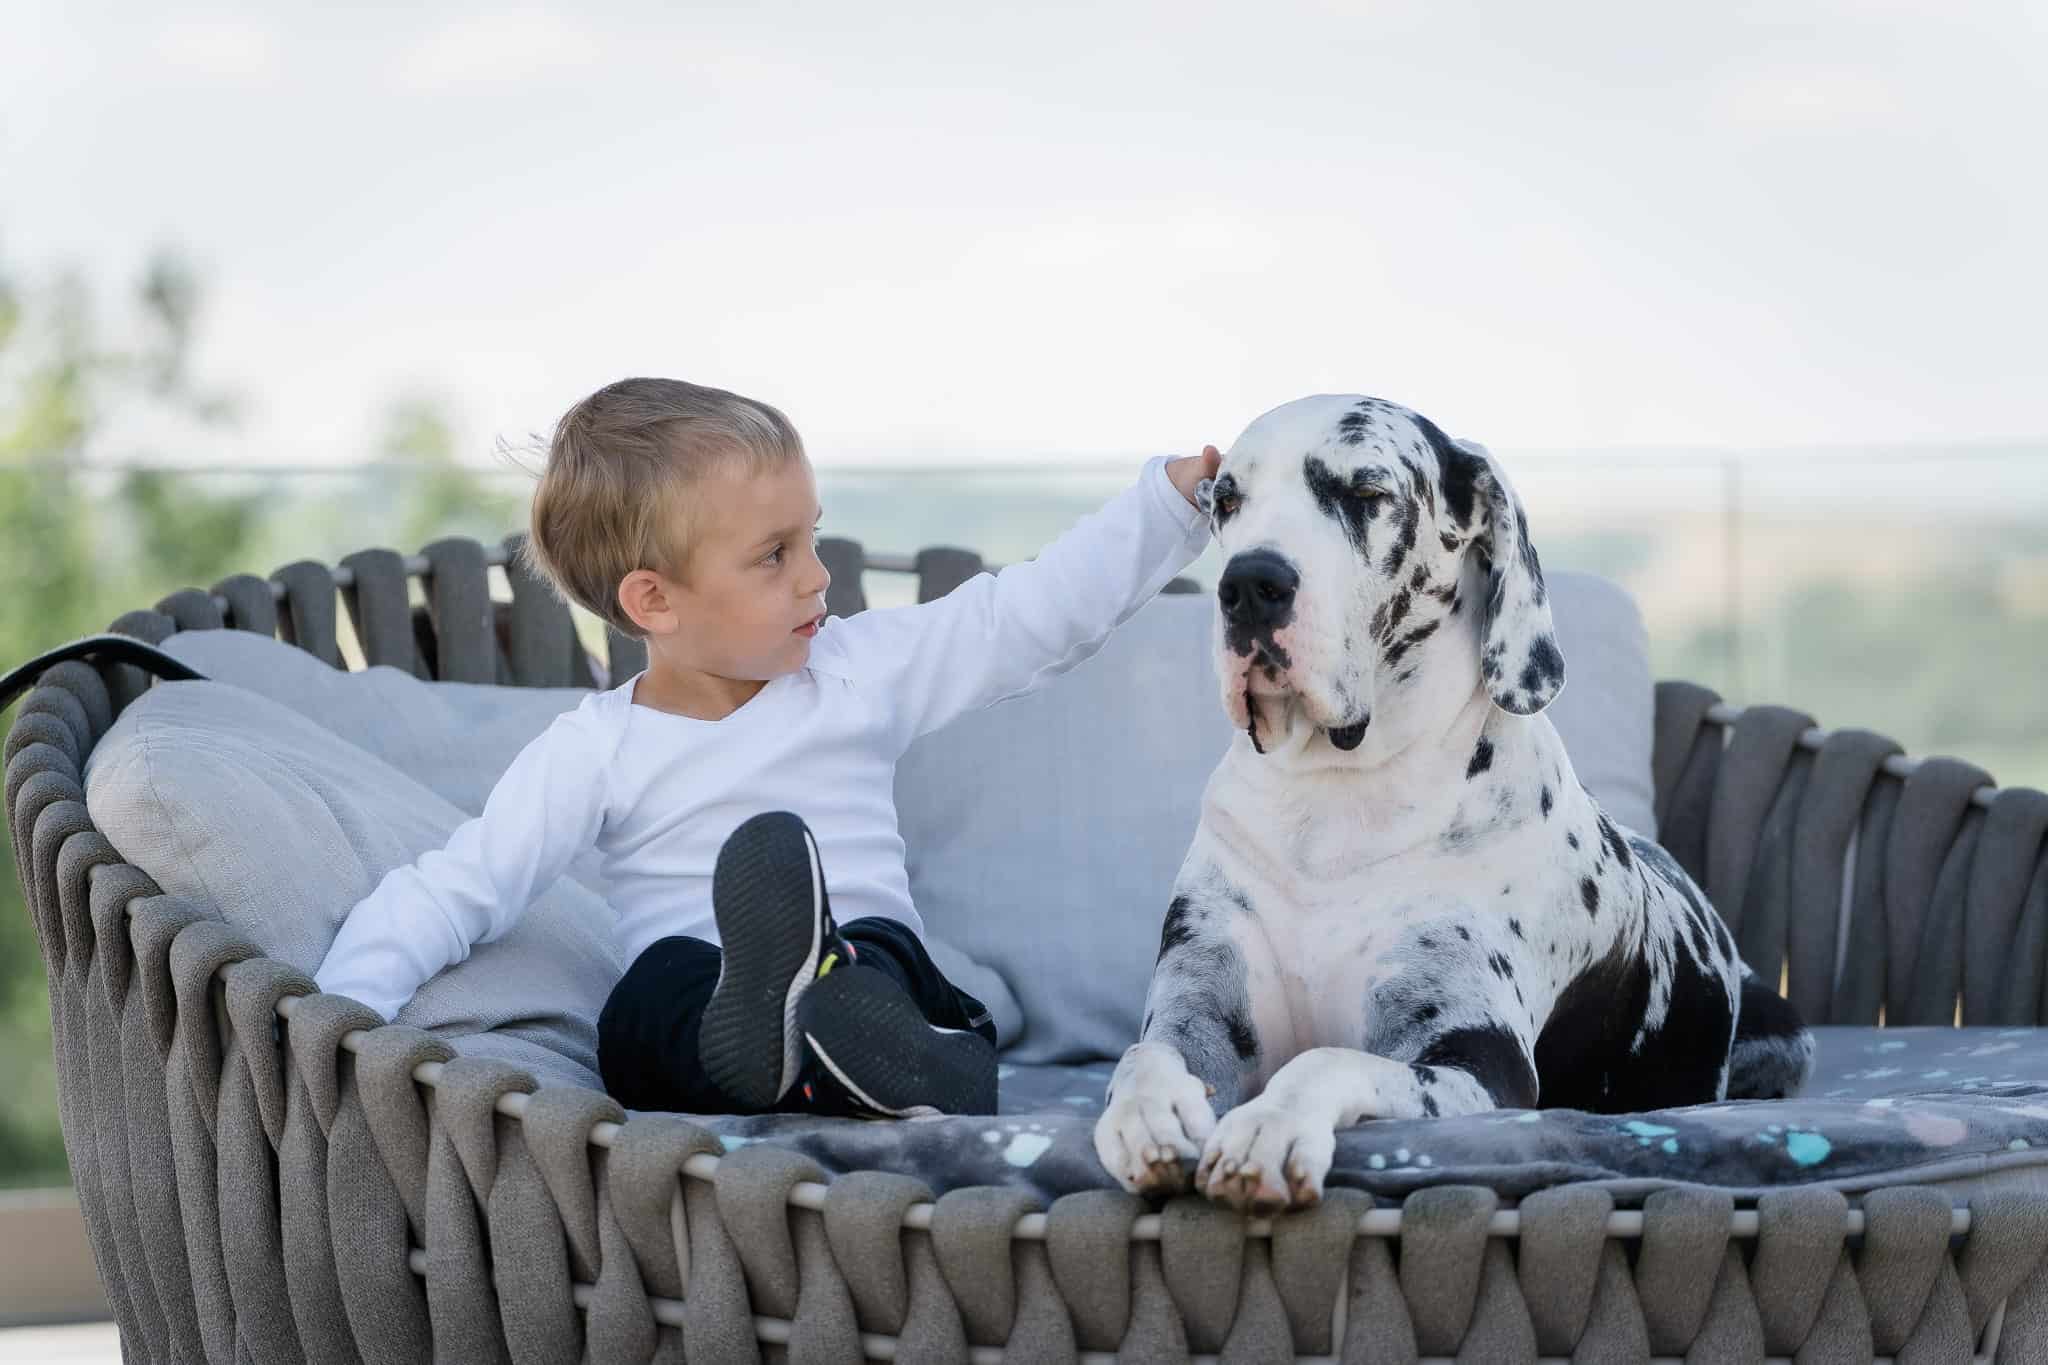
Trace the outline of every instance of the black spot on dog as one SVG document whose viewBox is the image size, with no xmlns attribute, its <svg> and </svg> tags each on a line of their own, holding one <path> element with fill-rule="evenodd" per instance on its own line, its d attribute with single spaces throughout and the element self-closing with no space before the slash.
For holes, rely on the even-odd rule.
<svg viewBox="0 0 2048 1365">
<path fill-rule="evenodd" d="M 1259 1051 L 1258 1040 L 1247 1013 L 1242 1007 L 1230 1013 L 1225 1022 L 1232 1045 L 1240 1060 L 1249 1061 L 1257 1056 Z"/>
<path fill-rule="evenodd" d="M 1529 656 L 1521 676 L 1521 686 L 1526 692 L 1537 693 L 1554 687 L 1563 680 L 1563 661 L 1552 637 L 1545 633 L 1537 637 L 1530 647 Z"/>
<path fill-rule="evenodd" d="M 1431 637 L 1439 629 L 1440 621 L 1430 621 L 1419 626 L 1387 649 L 1385 653 L 1385 664 L 1390 667 L 1398 665 L 1402 658 L 1417 645 Z"/>
<path fill-rule="evenodd" d="M 1367 556 L 1367 532 L 1369 523 L 1379 515 L 1383 489 L 1363 481 L 1362 474 L 1356 472 L 1348 479 L 1338 474 L 1315 455 L 1304 458 L 1303 478 L 1320 512 L 1339 521 L 1355 551 L 1362 556 Z"/>
<path fill-rule="evenodd" d="M 1581 847 L 1579 837 L 1575 832 L 1568 832 L 1566 837 L 1569 847 L 1576 851 Z"/>
<path fill-rule="evenodd" d="M 1500 1108 L 1525 1108 L 1534 1105 L 1538 1092 L 1536 1070 L 1518 1037 L 1498 1022 L 1451 1030 L 1433 1041 L 1416 1060 L 1424 1065 L 1462 1070 L 1473 1077 Z"/>
<path fill-rule="evenodd" d="M 1401 671 L 1396 678 L 1396 683 L 1405 683 L 1413 679 L 1415 675 L 1415 669 L 1411 667 Z"/>
<path fill-rule="evenodd" d="M 1712 953 L 1707 931 L 1696 915 L 1688 911 L 1688 928 L 1695 957 L 1698 962 L 1707 963 L 1712 961 Z"/>
<path fill-rule="evenodd" d="M 1397 572 L 1415 546 L 1420 517 L 1420 504 L 1411 496 L 1398 495 L 1385 500 L 1390 504 L 1395 536 L 1383 564 L 1384 572 L 1391 576 Z"/>
<path fill-rule="evenodd" d="M 1369 627 L 1370 632 L 1375 639 L 1382 640 L 1386 638 L 1387 619 L 1390 611 L 1390 603 L 1382 602 L 1376 609 Z M 1350 652 L 1348 647 L 1346 653 Z"/>
<path fill-rule="evenodd" d="M 1680 895 L 1691 914 L 1710 932 L 1724 959 L 1732 959 L 1735 955 L 1734 945 L 1719 914 L 1700 898 L 1691 880 L 1668 852 L 1659 845 L 1639 836 L 1626 841 L 1645 870 L 1654 873 L 1668 886 Z M 1708 960 L 1703 951 L 1702 961 Z"/>
<path fill-rule="evenodd" d="M 1713 1099 L 1729 1054 L 1723 1043 L 1735 1029 L 1734 1003 L 1723 980 L 1698 968 L 1681 953 L 1673 959 L 1668 1012 L 1661 1028 L 1646 1037 L 1640 1051 L 1634 1046 L 1652 993 L 1653 971 L 1641 944 L 1618 942 L 1602 959 L 1591 959 L 1558 998 L 1537 1041 L 1536 1056 L 1545 1105 L 1617 1114 L 1703 1103 Z"/>
<path fill-rule="evenodd" d="M 1489 737 L 1482 735 L 1468 764 L 1466 775 L 1467 780 L 1474 779 L 1480 774 L 1490 769 L 1494 753 L 1494 747 Z"/>
<path fill-rule="evenodd" d="M 1347 445 L 1355 446 L 1361 444 L 1374 426 L 1373 406 L 1362 401 L 1338 421 L 1337 428 L 1338 437 Z"/>
<path fill-rule="evenodd" d="M 1184 895 L 1173 898 L 1162 926 L 1160 946 L 1155 965 L 1169 953 L 1189 942 L 1193 936 L 1193 926 L 1190 921 L 1191 902 L 1189 897 Z"/>
<path fill-rule="evenodd" d="M 1632 865 L 1632 857 L 1628 843 L 1603 811 L 1598 815 L 1598 822 L 1604 843 L 1622 867 L 1627 868 Z"/>
<path fill-rule="evenodd" d="M 1425 1116 L 1433 1118 L 1438 1117 L 1440 1113 L 1440 1107 L 1434 1096 L 1425 1092 L 1421 1097 L 1421 1108 Z"/>
<path fill-rule="evenodd" d="M 1551 814 L 1553 807 L 1553 795 L 1551 789 L 1546 785 L 1541 789 L 1540 800 L 1540 807 L 1542 816 L 1547 819 Z"/>
<path fill-rule="evenodd" d="M 1418 414 L 1413 418 L 1437 456 L 1440 480 L 1439 489 L 1444 505 L 1459 528 L 1469 527 L 1472 521 L 1477 487 L 1486 470 L 1484 459 L 1460 448 L 1430 420 Z"/>
<path fill-rule="evenodd" d="M 1411 1064 L 1411 1069 L 1420 1084 L 1426 1086 L 1431 1086 L 1436 1083 L 1437 1077 L 1434 1068 L 1420 1063 Z"/>
<path fill-rule="evenodd" d="M 1442 532 L 1439 537 L 1441 545 L 1445 551 L 1454 552 L 1458 549 L 1460 542 L 1456 536 L 1447 532 Z"/>
<path fill-rule="evenodd" d="M 1524 939 L 1524 934 L 1518 919 L 1511 916 L 1507 921 L 1509 930 L 1513 936 L 1519 940 Z"/>
<path fill-rule="evenodd" d="M 1405 620 L 1412 606 L 1412 596 L 1410 590 L 1403 588 L 1386 605 L 1387 613 L 1381 638 L 1385 639 Z"/>
<path fill-rule="evenodd" d="M 1416 457 L 1420 454 L 1420 446 L 1411 441 L 1411 454 L 1403 454 L 1399 460 L 1410 477 L 1412 490 L 1416 492 L 1434 516 L 1436 508 L 1436 499 L 1434 486 Z"/>
<path fill-rule="evenodd" d="M 1427 564 L 1418 564 L 1410 579 L 1410 587 L 1419 590 L 1425 588 L 1429 579 L 1429 570 Z"/>
<path fill-rule="evenodd" d="M 1547 590 L 1539 559 L 1531 537 L 1525 509 L 1518 501 L 1514 507 L 1519 537 L 1519 557 L 1533 585 L 1533 602 L 1540 606 L 1546 601 Z"/>
<path fill-rule="evenodd" d="M 1489 954 L 1488 965 L 1497 978 L 1508 980 L 1513 979 L 1513 970 L 1511 962 L 1502 954 L 1496 951 Z"/>
<path fill-rule="evenodd" d="M 1456 932 L 1461 939 L 1468 942 L 1472 939 L 1468 928 L 1461 925 L 1456 927 Z"/>
<path fill-rule="evenodd" d="M 1581 899 L 1589 916 L 1597 916 L 1600 899 L 1599 888 L 1592 878 L 1582 878 L 1580 885 Z"/>
</svg>

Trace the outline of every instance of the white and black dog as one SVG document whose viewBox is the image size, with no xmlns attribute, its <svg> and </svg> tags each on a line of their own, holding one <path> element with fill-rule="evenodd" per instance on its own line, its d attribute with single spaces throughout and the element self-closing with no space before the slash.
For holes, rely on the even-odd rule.
<svg viewBox="0 0 2048 1365">
<path fill-rule="evenodd" d="M 1788 1005 L 1744 967 L 1720 918 L 1665 850 L 1614 825 L 1579 782 L 1545 708 L 1565 683 L 1544 582 L 1522 506 L 1492 456 L 1399 405 L 1359 396 L 1313 396 L 1258 417 L 1223 457 L 1210 509 L 1224 561 L 1216 618 L 1224 704 L 1239 732 L 1205 789 L 1200 825 L 1173 889 L 1140 1036 L 1117 1065 L 1094 1140 L 1105 1169 L 1134 1192 L 1171 1192 L 1193 1182 L 1211 1197 L 1262 1214 L 1319 1200 L 1339 1128 L 1370 1118 L 1409 1118 L 1538 1105 L 1620 1112 L 1795 1092 L 1811 1069 L 1812 1039 Z"/>
</svg>

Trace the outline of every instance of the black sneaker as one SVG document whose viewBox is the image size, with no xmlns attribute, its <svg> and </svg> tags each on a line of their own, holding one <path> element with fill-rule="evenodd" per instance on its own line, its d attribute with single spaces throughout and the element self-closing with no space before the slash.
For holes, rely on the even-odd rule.
<svg viewBox="0 0 2048 1365">
<path fill-rule="evenodd" d="M 788 812 L 767 812 L 744 821 L 722 846 L 715 865 L 712 894 L 722 953 L 720 975 L 700 1022 L 699 1049 L 704 1071 L 724 1095 L 744 1112 L 765 1112 L 796 1083 L 803 1057 L 795 1022 L 800 1001 L 823 973 L 854 959 L 854 949 L 840 935 L 833 920 L 815 839 L 800 817 Z"/>
<path fill-rule="evenodd" d="M 975 1031 L 944 1029 L 928 1023 L 912 999 L 893 980 L 877 971 L 840 969 L 821 976 L 797 1004 L 796 1025 L 811 1059 L 803 1069 L 802 1098 L 807 1107 L 826 1112 L 897 1118 L 936 1114 L 995 1114 L 997 1107 L 996 1059 L 993 1047 Z"/>
</svg>

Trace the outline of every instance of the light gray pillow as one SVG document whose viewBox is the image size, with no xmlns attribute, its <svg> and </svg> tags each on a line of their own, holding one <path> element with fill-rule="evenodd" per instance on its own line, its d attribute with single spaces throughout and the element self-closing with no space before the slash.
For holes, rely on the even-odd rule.
<svg viewBox="0 0 2048 1365">
<path fill-rule="evenodd" d="M 236 684 L 293 710 L 388 763 L 470 816 L 480 813 L 491 789 L 516 755 L 560 713 L 575 708 L 588 693 L 581 688 L 537 688 L 424 680 L 387 665 L 348 671 L 334 669 L 301 649 L 252 632 L 216 629 L 179 632 L 163 643 L 164 650 L 214 680 Z M 943 974 L 987 1005 L 1003 1043 L 1015 1038 L 1022 1029 L 1022 1012 L 1009 986 L 998 972 L 928 933 L 926 945 Z M 568 875 L 599 896 L 609 895 L 598 852 L 592 848 L 571 863 Z"/>
<path fill-rule="evenodd" d="M 1578 777 L 1615 822 L 1648 839 L 1657 839 L 1653 766 L 1655 692 L 1646 627 L 1631 594 L 1611 580 L 1585 573 L 1559 572 L 1546 576 L 1559 645 L 1566 662 L 1567 684 L 1546 712 L 1558 729 Z"/>
<path fill-rule="evenodd" d="M 384 761 L 468 815 L 480 814 L 491 789 L 520 751 L 561 713 L 574 709 L 589 692 L 579 688 L 537 688 L 423 680 L 401 669 L 378 665 L 355 671 L 336 670 L 302 649 L 252 631 L 203 629 L 174 633 L 160 648 L 214 681 L 232 683 L 293 710 Z M 601 897 L 608 891 L 594 848 L 574 859 L 567 874 Z"/>
<path fill-rule="evenodd" d="M 964 718 L 913 746 L 898 767 L 896 793 L 914 900 L 932 931 L 1003 974 L 1022 1007 L 1025 1031 L 1006 1059 L 1021 1062 L 1067 1062 L 1116 1057 L 1135 1037 L 1170 889 L 1197 826 L 1201 791 L 1232 737 L 1218 699 L 1211 640 L 1212 602 L 1204 595 L 1158 597 L 1113 634 L 1097 655 L 1036 692 Z M 1651 746 L 1654 701 L 1643 626 L 1627 593 L 1601 579 L 1561 572 L 1549 578 L 1553 612 L 1568 673 L 1567 688 L 1550 710 L 1580 777 L 1617 820 L 1653 838 Z"/>
<path fill-rule="evenodd" d="M 159 682 L 125 710 L 91 753 L 86 770 L 87 805 L 95 824 L 125 859 L 149 874 L 165 892 L 207 904 L 266 954 L 310 975 L 318 967 L 344 916 L 391 869 L 445 843 L 467 814 L 385 762 L 296 712 L 243 688 L 215 681 Z M 598 1088 L 595 1018 L 621 971 L 609 907 L 566 876 L 538 896 L 515 929 L 427 982 L 396 1018 L 444 1037 L 459 1051 L 511 1059 L 552 1080 Z"/>
</svg>

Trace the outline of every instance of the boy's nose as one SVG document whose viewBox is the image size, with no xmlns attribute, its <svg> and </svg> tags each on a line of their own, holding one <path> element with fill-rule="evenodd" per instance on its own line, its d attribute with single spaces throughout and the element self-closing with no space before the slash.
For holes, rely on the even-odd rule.
<svg viewBox="0 0 2048 1365">
<path fill-rule="evenodd" d="M 815 588 L 811 588 L 807 583 L 807 591 L 822 596 L 833 581 L 829 570 L 813 548 L 811 555 L 813 563 Z"/>
</svg>

